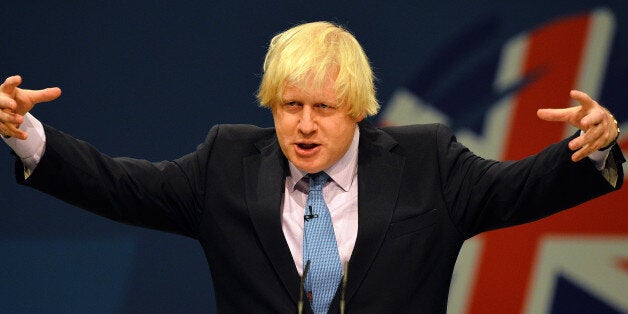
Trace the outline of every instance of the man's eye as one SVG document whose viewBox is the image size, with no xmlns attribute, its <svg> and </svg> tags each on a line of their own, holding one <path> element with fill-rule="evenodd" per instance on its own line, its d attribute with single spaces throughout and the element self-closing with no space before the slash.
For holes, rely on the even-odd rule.
<svg viewBox="0 0 628 314">
<path fill-rule="evenodd" d="M 299 106 L 299 103 L 295 101 L 290 101 L 292 102 L 288 102 L 284 103 L 284 107 L 288 109 L 293 109 Z"/>
<path fill-rule="evenodd" d="M 318 104 L 315 106 L 325 111 L 332 110 L 332 109 L 336 109 L 336 107 L 322 103 L 320 104 Z"/>
</svg>

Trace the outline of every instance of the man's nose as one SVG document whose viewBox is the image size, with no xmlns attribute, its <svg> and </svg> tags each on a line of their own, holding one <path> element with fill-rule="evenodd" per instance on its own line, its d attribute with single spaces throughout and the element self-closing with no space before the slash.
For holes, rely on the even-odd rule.
<svg viewBox="0 0 628 314">
<path fill-rule="evenodd" d="M 304 106 L 301 114 L 298 126 L 299 131 L 304 134 L 310 134 L 316 131 L 317 129 L 316 117 L 315 114 L 310 106 Z"/>
</svg>

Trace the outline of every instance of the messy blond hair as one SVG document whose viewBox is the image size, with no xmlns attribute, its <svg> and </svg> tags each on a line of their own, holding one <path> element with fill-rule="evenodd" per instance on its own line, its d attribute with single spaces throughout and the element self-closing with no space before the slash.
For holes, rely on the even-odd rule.
<svg viewBox="0 0 628 314">
<path fill-rule="evenodd" d="M 374 76 L 367 57 L 357 40 L 348 31 L 337 25 L 327 22 L 313 22 L 295 26 L 277 35 L 271 40 L 263 66 L 264 72 L 257 96 L 261 106 L 273 109 L 282 102 L 283 91 L 287 83 L 309 90 L 319 88 L 332 76 L 336 76 L 334 87 L 340 105 L 349 105 L 349 115 L 354 117 L 375 115 L 379 109 L 379 104 L 375 95 Z"/>
</svg>

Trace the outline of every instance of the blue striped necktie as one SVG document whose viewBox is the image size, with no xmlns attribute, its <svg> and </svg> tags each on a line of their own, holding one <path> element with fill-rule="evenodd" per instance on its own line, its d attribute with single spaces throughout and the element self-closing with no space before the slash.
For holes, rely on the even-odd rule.
<svg viewBox="0 0 628 314">
<path fill-rule="evenodd" d="M 305 280 L 305 291 L 314 313 L 327 313 L 328 310 L 342 277 L 342 269 L 332 222 L 329 210 L 323 198 L 322 191 L 323 186 L 330 177 L 324 172 L 309 175 L 310 183 L 304 218 L 303 257 L 304 267 L 309 259 L 310 267 Z"/>
</svg>

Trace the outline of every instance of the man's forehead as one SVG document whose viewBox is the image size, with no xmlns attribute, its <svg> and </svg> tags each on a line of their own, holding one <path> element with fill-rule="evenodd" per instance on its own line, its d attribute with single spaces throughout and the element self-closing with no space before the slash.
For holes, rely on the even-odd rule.
<svg viewBox="0 0 628 314">
<path fill-rule="evenodd" d="M 287 83 L 283 91 L 283 99 L 285 100 L 289 98 L 300 97 L 307 97 L 316 99 L 319 98 L 326 100 L 336 100 L 337 98 L 335 88 L 333 84 L 309 84 L 305 82 L 299 83 Z"/>
</svg>

